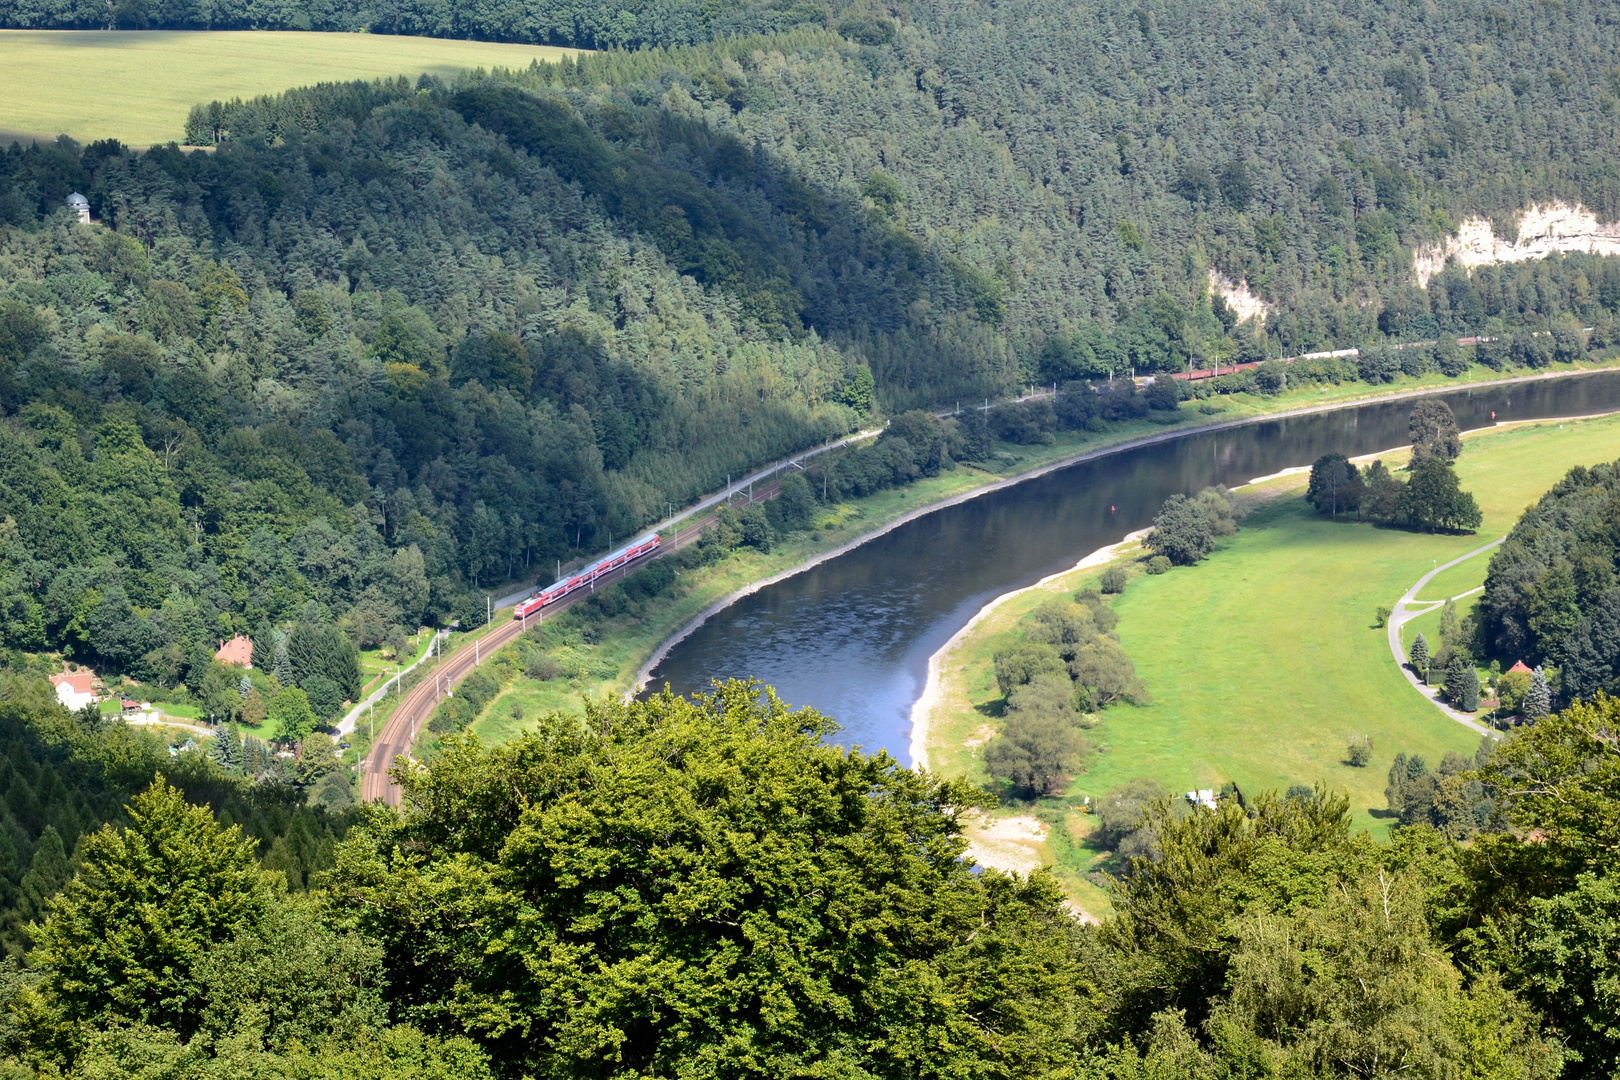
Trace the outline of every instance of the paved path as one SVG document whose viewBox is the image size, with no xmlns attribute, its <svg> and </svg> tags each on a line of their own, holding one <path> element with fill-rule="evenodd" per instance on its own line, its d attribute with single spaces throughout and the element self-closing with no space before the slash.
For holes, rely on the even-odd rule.
<svg viewBox="0 0 1620 1080">
<path fill-rule="evenodd" d="M 1387 634 L 1390 650 L 1399 668 L 1413 687 L 1449 717 L 1481 734 L 1497 735 L 1495 731 L 1479 723 L 1467 714 L 1453 708 L 1441 700 L 1439 688 L 1426 686 L 1407 664 L 1401 641 L 1400 629 L 1411 619 L 1433 610 L 1446 601 L 1416 601 L 1415 598 L 1436 575 L 1502 544 L 1507 537 L 1503 537 L 1437 567 L 1422 576 L 1395 604 L 1387 624 Z M 1460 599 L 1480 590 L 1476 588 L 1453 598 Z M 1416 604 L 1416 609 L 1408 610 L 1409 604 Z"/>
<path fill-rule="evenodd" d="M 384 698 L 404 676 L 431 657 L 442 648 L 443 641 L 451 633 L 447 628 L 436 632 L 428 649 L 411 664 L 391 677 L 354 707 L 340 720 L 337 726 L 340 735 L 352 734 L 360 717 L 368 708 L 372 708 Z"/>
</svg>

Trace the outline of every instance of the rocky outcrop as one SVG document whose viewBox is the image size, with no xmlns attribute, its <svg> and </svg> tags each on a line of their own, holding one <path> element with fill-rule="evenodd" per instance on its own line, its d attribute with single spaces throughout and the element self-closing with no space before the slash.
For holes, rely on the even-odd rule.
<svg viewBox="0 0 1620 1080">
<path fill-rule="evenodd" d="M 1263 321 L 1271 312 L 1271 306 L 1250 291 L 1246 280 L 1235 283 L 1226 278 L 1212 267 L 1209 272 L 1209 283 L 1211 292 L 1224 298 L 1229 308 L 1237 314 L 1240 321 L 1257 318 Z"/>
<path fill-rule="evenodd" d="M 1483 265 L 1545 258 L 1553 253 L 1582 251 L 1603 255 L 1620 255 L 1620 223 L 1602 224 L 1588 209 L 1556 201 L 1546 206 L 1533 205 L 1521 214 L 1517 239 L 1496 237 L 1488 220 L 1477 217 L 1467 219 L 1459 226 L 1457 234 L 1440 244 L 1414 251 L 1414 262 L 1418 283 L 1421 288 L 1452 259 L 1465 268 Z"/>
</svg>

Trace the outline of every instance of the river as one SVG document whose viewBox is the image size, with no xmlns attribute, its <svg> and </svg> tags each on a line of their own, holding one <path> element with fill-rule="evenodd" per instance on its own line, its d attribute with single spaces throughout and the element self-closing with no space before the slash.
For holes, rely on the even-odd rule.
<svg viewBox="0 0 1620 1080">
<path fill-rule="evenodd" d="M 1077 464 L 923 516 L 843 555 L 746 597 L 712 618 L 669 653 L 647 684 L 684 693 L 706 688 L 712 679 L 753 676 L 773 686 L 787 703 L 813 706 L 843 725 L 836 742 L 909 759 L 910 709 L 926 683 L 927 660 L 991 598 L 1071 566 L 1086 554 L 1147 525 L 1166 497 L 1216 484 L 1239 485 L 1336 451 L 1354 457 L 1405 444 L 1411 398 L 1255 423 L 1216 432 L 1202 433 Z M 1620 373 L 1600 373 L 1443 393 L 1463 430 L 1487 426 L 1493 421 L 1579 416 L 1620 410 Z"/>
</svg>

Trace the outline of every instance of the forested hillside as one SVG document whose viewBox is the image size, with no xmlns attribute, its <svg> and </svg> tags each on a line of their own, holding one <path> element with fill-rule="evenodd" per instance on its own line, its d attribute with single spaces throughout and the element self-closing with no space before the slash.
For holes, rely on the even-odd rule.
<svg viewBox="0 0 1620 1080">
<path fill-rule="evenodd" d="M 60 651 L 150 680 L 198 684 L 219 638 L 341 624 L 361 648 L 453 613 L 476 620 L 489 586 L 606 546 L 755 464 L 850 430 L 866 416 L 983 398 L 1019 387 L 1373 342 L 1361 364 L 1325 363 L 1242 376 L 1215 389 L 1277 391 L 1290 379 L 1385 381 L 1429 369 L 1426 352 L 1382 350 L 1382 339 L 1487 332 L 1481 364 L 1543 366 L 1616 341 L 1620 260 L 1575 255 L 1466 273 L 1452 267 L 1417 290 L 1409 253 L 1473 212 L 1507 223 L 1529 201 L 1562 197 L 1612 217 L 1620 207 L 1614 162 L 1616 27 L 1600 4 L 1526 9 L 1208 5 L 1120 10 L 1027 2 L 996 7 L 918 3 L 869 26 L 823 14 L 789 33 L 630 53 L 464 79 L 319 87 L 258 101 L 198 105 L 186 127 L 212 154 L 61 142 L 9 149 L 0 160 L 0 509 L 8 516 L 0 576 L 0 645 Z M 1208 292 L 1211 269 L 1252 288 L 1275 309 L 1261 327 Z M 1111 394 L 1069 420 L 1098 424 L 1142 411 Z M 70 225 L 61 199 L 76 188 L 89 195 L 99 225 Z M 1441 371 L 1460 374 L 1474 356 L 1435 353 Z"/>
</svg>

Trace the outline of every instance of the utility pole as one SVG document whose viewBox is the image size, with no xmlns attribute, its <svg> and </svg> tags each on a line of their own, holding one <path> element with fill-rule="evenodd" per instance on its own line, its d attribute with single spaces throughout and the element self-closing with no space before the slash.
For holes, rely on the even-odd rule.
<svg viewBox="0 0 1620 1080">
<path fill-rule="evenodd" d="M 492 604 L 490 595 L 486 595 L 486 626 L 492 621 Z"/>
</svg>

